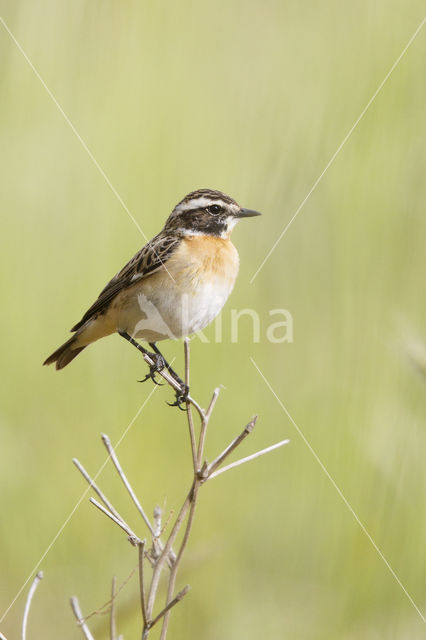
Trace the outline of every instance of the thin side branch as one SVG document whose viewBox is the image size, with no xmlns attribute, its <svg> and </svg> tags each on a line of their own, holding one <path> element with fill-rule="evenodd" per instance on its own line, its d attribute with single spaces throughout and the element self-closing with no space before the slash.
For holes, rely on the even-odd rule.
<svg viewBox="0 0 426 640">
<path fill-rule="evenodd" d="M 205 417 L 207 421 L 210 419 L 212 413 L 219 395 L 220 391 L 220 387 L 217 387 L 214 391 L 211 400 L 207 409 L 205 413 Z"/>
<path fill-rule="evenodd" d="M 234 462 L 220 469 L 209 475 L 208 480 L 212 479 L 225 472 L 233 468 L 241 465 L 268 453 L 289 443 L 290 439 L 286 439 L 248 456 Z"/>
<path fill-rule="evenodd" d="M 26 632 L 29 612 L 31 605 L 32 600 L 39 583 L 43 578 L 43 573 L 41 570 L 35 577 L 30 587 L 26 601 L 23 618 L 22 629 L 22 640 L 26 640 Z"/>
<path fill-rule="evenodd" d="M 207 476 L 213 475 L 213 473 L 223 462 L 241 443 L 247 436 L 251 434 L 253 430 L 257 420 L 258 416 L 256 414 L 252 419 L 245 427 L 239 436 L 236 437 L 228 446 L 212 463 L 207 466 L 206 472 Z"/>
<path fill-rule="evenodd" d="M 207 411 L 203 416 L 201 420 L 201 424 L 199 440 L 198 444 L 197 457 L 197 468 L 199 472 L 201 468 L 204 452 L 205 441 L 207 432 L 207 429 L 212 412 L 217 400 L 220 390 L 219 388 L 216 388 L 214 392 Z"/>
<path fill-rule="evenodd" d="M 78 599 L 78 598 L 74 596 L 70 598 L 70 603 L 74 614 L 78 624 L 79 625 L 86 640 L 95 640 L 88 627 L 82 615 Z"/>
<path fill-rule="evenodd" d="M 149 628 L 151 628 L 164 616 L 170 611 L 170 609 L 183 599 L 190 589 L 190 585 L 186 585 L 176 596 L 174 599 L 169 602 L 166 606 L 153 620 L 149 625 Z"/>
<path fill-rule="evenodd" d="M 122 529 L 128 534 L 129 540 L 133 546 L 140 544 L 140 540 L 132 530 L 125 522 L 118 518 L 93 498 L 90 498 L 90 502 L 114 522 Z"/>
</svg>

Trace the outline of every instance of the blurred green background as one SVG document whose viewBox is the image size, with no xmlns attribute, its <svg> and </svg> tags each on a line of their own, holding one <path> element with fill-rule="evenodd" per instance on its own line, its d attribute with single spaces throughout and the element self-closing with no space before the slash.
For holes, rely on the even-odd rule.
<svg viewBox="0 0 426 640">
<path fill-rule="evenodd" d="M 423 639 L 424 623 L 249 360 L 252 356 L 420 609 L 425 607 L 425 546 L 424 475 L 426 366 L 424 77 L 426 31 L 422 30 L 252 285 L 249 280 L 422 20 L 424 4 L 418 1 L 232 2 L 144 2 L 3 0 L 1 15 L 147 235 L 158 233 L 172 207 L 188 192 L 199 187 L 219 188 L 265 216 L 239 224 L 232 237 L 241 255 L 240 277 L 223 314 L 224 340 L 215 344 L 213 326 L 205 332 L 211 343 L 192 342 L 193 395 L 205 406 L 215 385 L 225 385 L 208 433 L 207 451 L 210 459 L 258 412 L 258 427 L 238 452 L 241 456 L 289 436 L 291 444 L 214 481 L 204 489 L 178 588 L 189 582 L 193 590 L 173 613 L 170 638 Z M 85 486 L 70 460 L 76 455 L 94 474 L 106 457 L 98 435 L 105 431 L 116 443 L 150 392 L 150 386 L 135 383 L 146 371 L 136 351 L 115 336 L 94 345 L 61 373 L 40 366 L 110 278 L 145 242 L 13 41 L 0 24 L 0 156 L 2 215 L 1 447 L 0 617 L 79 499 Z M 119 530 L 88 505 L 87 496 L 40 565 L 46 574 L 31 609 L 29 638 L 80 638 L 67 599 L 77 593 L 86 614 L 108 601 L 111 575 L 123 582 L 136 563 L 136 556 Z M 185 416 L 165 405 L 172 393 L 165 386 L 154 393 L 120 445 L 119 455 L 148 512 L 157 504 L 176 511 L 190 480 L 191 467 Z M 118 604 L 118 630 L 128 638 L 138 638 L 141 630 L 136 575 L 122 592 Z M 269 309 L 288 308 L 294 320 L 294 343 L 270 344 L 266 339 Z M 109 466 L 98 481 L 142 537 L 145 533 Z M 261 342 L 254 345 L 249 318 L 241 319 L 238 344 L 230 343 L 230 310 L 249 307 L 258 310 L 262 325 Z M 22 594 L 0 626 L 7 639 L 17 638 L 25 600 Z M 167 343 L 164 350 L 182 371 L 182 343 Z M 106 616 L 91 620 L 96 638 L 108 638 Z"/>
</svg>

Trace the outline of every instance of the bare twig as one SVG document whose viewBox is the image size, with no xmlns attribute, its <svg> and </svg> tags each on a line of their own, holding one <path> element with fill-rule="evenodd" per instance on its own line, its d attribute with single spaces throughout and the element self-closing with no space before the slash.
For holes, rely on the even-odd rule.
<svg viewBox="0 0 426 640">
<path fill-rule="evenodd" d="M 43 571 L 38 572 L 33 581 L 29 590 L 25 606 L 22 625 L 22 640 L 26 640 L 26 632 L 29 612 L 31 605 L 32 600 L 39 583 L 43 578 Z"/>
<path fill-rule="evenodd" d="M 191 410 L 191 403 L 188 398 L 186 401 L 187 418 L 190 440 L 194 473 L 198 472 L 197 471 L 197 450 L 193 418 Z M 185 383 L 189 389 L 190 381 L 190 358 L 189 339 L 185 337 L 184 344 L 185 374 Z"/>
<path fill-rule="evenodd" d="M 130 530 L 123 518 L 108 499 L 78 459 L 74 458 L 73 463 L 83 476 L 90 486 L 94 490 L 106 507 L 106 510 L 102 509 L 104 513 L 120 526 L 123 524 L 122 528 L 127 532 L 126 526 Z M 109 437 L 105 434 L 101 434 L 102 441 L 106 447 L 115 467 L 124 483 L 141 515 L 145 513 L 138 499 L 126 477 L 123 471 L 111 444 Z M 151 532 L 154 533 L 154 529 L 145 514 L 144 520 Z M 168 561 L 170 567 L 174 561 L 175 555 L 172 549 Z M 163 547 L 161 540 L 156 536 L 155 543 L 161 551 Z M 134 532 L 130 537 L 131 542 L 138 539 Z M 93 499 L 93 504 L 99 508 L 99 504 Z"/>
<path fill-rule="evenodd" d="M 153 620 L 148 627 L 151 628 L 164 616 L 170 611 L 170 609 L 183 599 L 190 589 L 190 585 L 186 585 L 176 596 L 176 597 L 167 604 L 164 608 Z"/>
<path fill-rule="evenodd" d="M 190 509 L 184 535 L 175 563 L 171 570 L 170 574 L 166 600 L 167 604 L 166 609 L 173 602 L 171 598 L 174 591 L 177 573 L 182 557 L 187 545 L 193 522 L 197 501 L 198 491 L 201 485 L 201 481 L 197 479 L 194 483 L 191 499 Z M 160 640 L 165 640 L 167 634 L 170 615 L 170 607 L 165 613 L 161 633 Z"/>
<path fill-rule="evenodd" d="M 4 636 L 0 631 L 0 640 L 7 640 L 6 636 Z"/>
<path fill-rule="evenodd" d="M 268 453 L 290 442 L 290 440 L 286 439 L 248 456 L 234 462 L 218 470 L 211 474 L 208 478 L 209 480 L 216 477 L 221 474 L 233 468 L 241 465 Z"/>
<path fill-rule="evenodd" d="M 214 408 L 220 392 L 220 387 L 217 387 L 214 391 L 211 400 L 207 409 L 205 413 L 205 417 L 207 421 L 209 420 L 212 412 Z"/>
<path fill-rule="evenodd" d="M 146 600 L 145 592 L 144 571 L 144 557 L 146 540 L 142 540 L 139 545 L 139 577 L 140 591 L 141 607 L 143 622 L 144 630 L 147 626 Z"/>
<path fill-rule="evenodd" d="M 142 640 L 147 640 L 153 626 L 162 619 L 160 640 L 166 640 L 171 612 L 174 606 L 183 599 L 189 589 L 188 585 L 174 597 L 178 571 L 191 533 L 200 489 L 206 481 L 230 469 L 250 461 L 286 444 L 287 439 L 223 467 L 224 462 L 253 430 L 257 419 L 257 415 L 247 424 L 242 432 L 209 464 L 204 460 L 204 450 L 209 422 L 221 389 L 216 387 L 206 411 L 189 394 L 186 400 L 187 418 L 192 460 L 193 476 L 190 488 L 185 499 L 176 516 L 164 544 L 159 539 L 163 533 L 162 512 L 158 506 L 154 511 L 154 519 L 152 525 L 123 470 L 108 436 L 102 434 L 102 439 L 121 480 L 152 536 L 152 548 L 146 551 L 146 541 L 139 538 L 127 524 L 92 480 L 81 464 L 75 461 L 77 467 L 95 491 L 105 506 L 91 498 L 91 502 L 122 529 L 126 532 L 131 543 L 138 548 L 139 584 L 141 609 L 143 622 L 142 633 Z M 167 582 L 167 591 L 165 605 L 157 615 L 153 615 L 161 577 L 167 563 L 170 569 Z M 189 339 L 184 340 L 185 369 L 185 384 L 190 386 L 190 358 Z M 173 389 L 180 390 L 179 385 L 166 369 L 158 373 Z M 153 569 L 148 587 L 144 566 L 145 559 L 150 562 Z M 111 604 L 111 640 L 115 640 L 116 634 L 114 618 L 114 608 Z M 192 410 L 197 411 L 200 421 L 200 430 L 197 437 Z M 72 607 L 80 624 L 84 623 L 76 600 Z M 176 556 L 172 549 L 182 529 L 182 536 Z M 117 594 L 114 580 L 112 592 L 112 604 Z M 148 354 L 143 357 L 148 364 L 153 364 Z M 168 529 L 167 522 L 163 530 Z"/>
<path fill-rule="evenodd" d="M 211 463 L 207 466 L 206 473 L 207 476 L 210 476 L 223 462 L 241 443 L 253 430 L 257 420 L 258 416 L 256 415 L 245 427 L 241 434 L 235 438 L 221 454 Z"/>
<path fill-rule="evenodd" d="M 78 599 L 78 598 L 74 596 L 70 598 L 70 603 L 76 619 L 81 629 L 83 634 L 87 640 L 95 640 L 89 629 L 82 615 Z"/>
<path fill-rule="evenodd" d="M 124 520 L 121 516 L 98 486 L 77 458 L 73 458 L 73 463 L 83 476 L 90 486 L 93 489 L 104 504 L 106 508 L 114 514 L 117 519 Z"/>
<path fill-rule="evenodd" d="M 104 444 L 119 475 L 121 479 L 133 501 L 137 509 L 141 515 L 146 525 L 152 534 L 154 533 L 153 528 L 147 516 L 129 482 L 126 476 L 123 471 L 116 454 L 112 446 L 111 442 L 109 438 L 106 434 L 102 434 L 101 437 Z"/>
<path fill-rule="evenodd" d="M 164 564 L 165 559 L 171 548 L 178 534 L 182 524 L 185 518 L 191 503 L 191 499 L 193 492 L 193 486 L 192 486 L 181 508 L 164 548 L 155 565 L 147 600 L 147 616 L 149 620 L 152 616 L 152 613 L 161 574 Z"/>
<path fill-rule="evenodd" d="M 116 576 L 114 575 L 112 579 L 111 596 L 110 619 L 110 640 L 116 640 L 116 631 L 115 608 L 116 586 Z"/>
<path fill-rule="evenodd" d="M 204 411 L 201 407 L 194 399 L 191 395 L 188 395 L 187 399 L 196 410 L 198 413 L 201 420 L 204 418 Z"/>
<path fill-rule="evenodd" d="M 207 429 L 211 415 L 217 400 L 220 390 L 219 388 L 216 388 L 214 392 L 208 408 L 201 418 L 201 424 L 199 440 L 198 444 L 197 457 L 197 464 L 196 462 L 197 471 L 199 472 L 201 468 L 204 452 L 205 440 L 207 432 Z"/>
<path fill-rule="evenodd" d="M 93 498 L 90 498 L 90 502 L 94 505 L 108 517 L 127 533 L 129 540 L 133 546 L 140 544 L 140 540 L 128 525 L 122 520 L 118 518 L 112 513 Z"/>
</svg>

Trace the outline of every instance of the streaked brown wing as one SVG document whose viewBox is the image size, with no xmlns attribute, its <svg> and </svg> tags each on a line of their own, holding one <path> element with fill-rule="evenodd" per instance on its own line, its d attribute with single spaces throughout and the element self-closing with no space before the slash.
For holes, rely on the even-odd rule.
<svg viewBox="0 0 426 640">
<path fill-rule="evenodd" d="M 95 302 L 86 312 L 82 318 L 70 331 L 76 331 L 81 327 L 91 318 L 97 314 L 105 311 L 111 302 L 119 292 L 140 280 L 153 273 L 161 268 L 167 269 L 165 263 L 179 244 L 180 239 L 175 236 L 167 235 L 160 233 L 149 242 L 116 274 L 104 288 Z"/>
</svg>

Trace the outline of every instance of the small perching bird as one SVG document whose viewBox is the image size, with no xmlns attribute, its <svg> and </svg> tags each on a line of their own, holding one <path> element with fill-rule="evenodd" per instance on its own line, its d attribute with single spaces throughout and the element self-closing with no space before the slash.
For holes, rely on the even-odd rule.
<svg viewBox="0 0 426 640">
<path fill-rule="evenodd" d="M 161 232 L 150 241 L 112 278 L 80 321 L 71 330 L 75 334 L 45 360 L 45 366 L 56 362 L 56 369 L 62 369 L 90 344 L 101 338 L 117 332 L 144 353 L 149 355 L 154 363 L 145 379 L 154 378 L 154 373 L 166 367 L 183 389 L 176 399 L 177 406 L 185 399 L 188 390 L 157 348 L 156 342 L 164 339 L 185 337 L 203 329 L 217 316 L 232 291 L 239 268 L 239 259 L 237 251 L 230 239 L 231 230 L 240 219 L 260 215 L 257 211 L 241 208 L 235 200 L 217 190 L 202 189 L 190 193 L 174 208 Z M 147 351 L 135 339 L 148 342 L 154 353 Z"/>
</svg>

